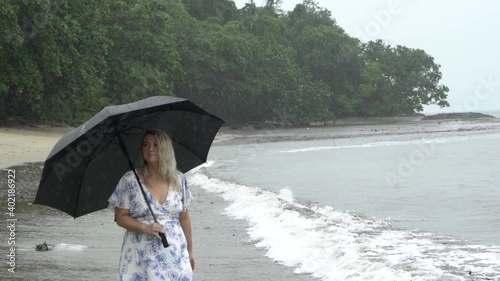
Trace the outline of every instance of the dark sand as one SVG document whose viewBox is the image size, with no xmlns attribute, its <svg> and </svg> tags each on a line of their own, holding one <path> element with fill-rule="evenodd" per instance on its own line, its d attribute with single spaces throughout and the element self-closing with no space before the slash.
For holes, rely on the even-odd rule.
<svg viewBox="0 0 500 281">
<path fill-rule="evenodd" d="M 256 241 L 250 241 L 246 232 L 247 222 L 233 219 L 221 214 L 227 205 L 218 194 L 209 193 L 198 187 L 192 186 L 195 200 L 191 206 L 194 242 L 194 252 L 196 260 L 195 281 L 254 280 L 319 280 L 307 275 L 300 275 L 293 273 L 293 269 L 278 264 L 265 256 L 266 251 L 255 246 Z M 314 139 L 349 138 L 387 134 L 398 134 L 431 133 L 450 130 L 450 124 L 457 121 L 453 120 L 443 121 L 421 121 L 414 118 L 404 118 L 379 121 L 361 119 L 329 126 L 310 128 L 276 129 L 256 130 L 252 128 L 245 128 L 234 130 L 223 128 L 217 137 L 214 145 L 224 145 L 245 144 L 281 141 L 298 141 Z M 36 192 L 42 169 L 42 161 L 46 158 L 52 147 L 70 128 L 29 129 L 0 128 L 0 169 L 24 162 L 38 162 L 15 167 L 18 176 L 17 187 L 18 200 L 32 201 Z M 499 122 L 495 120 L 483 121 L 479 120 L 463 126 L 458 125 L 455 130 L 488 130 L 487 122 Z M 0 185 L 6 187 L 6 173 L 3 169 L 0 173 Z M 0 202 L 6 202 L 5 187 L 0 192 Z"/>
</svg>

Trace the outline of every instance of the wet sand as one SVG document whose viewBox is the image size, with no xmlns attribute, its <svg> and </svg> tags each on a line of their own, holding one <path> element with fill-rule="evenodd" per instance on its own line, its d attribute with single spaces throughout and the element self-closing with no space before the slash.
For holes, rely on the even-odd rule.
<svg viewBox="0 0 500 281">
<path fill-rule="evenodd" d="M 232 219 L 221 213 L 228 206 L 220 196 L 204 191 L 201 187 L 191 186 L 195 200 L 191 205 L 191 212 L 193 228 L 194 252 L 196 261 L 195 280 L 200 281 L 231 281 L 278 280 L 302 281 L 317 280 L 307 275 L 298 275 L 293 273 L 293 269 L 278 264 L 265 256 L 265 250 L 257 248 L 246 233 L 247 223 L 244 221 Z M 17 247 L 25 249 L 17 251 L 17 270 L 15 275 L 6 274 L 1 280 L 70 280 L 91 280 L 88 275 L 84 278 L 79 274 L 88 274 L 84 268 L 68 268 L 68 272 L 58 272 L 58 276 L 51 276 L 55 273 L 51 268 L 55 266 L 64 271 L 63 266 L 53 257 L 34 252 L 34 247 L 38 244 L 45 242 L 49 244 L 67 243 L 74 244 L 82 244 L 89 246 L 90 256 L 104 250 L 95 249 L 95 245 L 115 245 L 109 251 L 94 257 L 95 269 L 93 280 L 105 280 L 112 276 L 117 276 L 120 245 L 123 230 L 112 222 L 111 213 L 103 217 L 94 218 L 98 223 L 97 229 L 91 230 L 96 226 L 85 217 L 79 218 L 72 223 L 72 219 L 68 216 L 60 217 L 68 225 L 75 225 L 75 237 L 57 238 L 50 234 L 55 226 L 41 226 L 46 232 L 41 233 L 36 237 L 32 237 L 33 234 L 17 233 L 17 237 L 21 240 Z M 42 169 L 42 163 L 31 163 L 13 167 L 16 171 L 17 183 L 17 204 L 32 202 Z M 23 217 L 21 225 L 32 225 L 38 222 L 25 220 L 28 216 L 21 213 L 22 208 L 18 208 L 18 217 Z M 35 262 L 30 256 L 23 259 L 23 255 L 39 255 L 44 261 L 37 261 L 31 265 L 25 261 Z M 0 184 L 5 187 L 6 172 L 0 169 Z M 81 234 L 90 239 L 97 236 L 100 241 L 93 242 L 80 240 Z M 104 228 L 108 229 L 107 235 L 99 235 L 94 233 L 104 231 L 98 228 Z M 69 265 L 72 259 L 78 259 L 77 255 L 69 255 L 67 258 Z M 3 206 L 6 195 L 3 191 L 0 195 Z M 34 241 L 30 245 L 26 245 L 26 241 Z M 61 256 L 69 253 L 60 252 Z M 38 272 L 32 268 L 40 268 Z M 2 249 L 2 256 L 6 256 Z"/>
<path fill-rule="evenodd" d="M 52 148 L 61 137 L 67 132 L 71 130 L 71 128 L 45 128 L 41 127 L 39 128 L 0 128 L 0 169 L 5 167 L 27 162 L 37 162 L 44 161 Z"/>
<path fill-rule="evenodd" d="M 247 223 L 243 221 L 232 219 L 221 213 L 228 206 L 220 196 L 209 193 L 198 187 L 192 186 L 195 200 L 191 206 L 191 211 L 193 227 L 194 251 L 196 260 L 195 281 L 215 281 L 236 280 L 240 281 L 261 280 L 286 280 L 295 281 L 318 280 L 306 275 L 293 274 L 293 269 L 278 264 L 265 256 L 265 250 L 256 247 L 246 234 Z M 70 130 L 66 128 L 38 129 L 24 129 L 0 128 L 0 142 L 1 168 L 12 167 L 16 168 L 18 200 L 32 202 L 34 198 L 41 174 L 43 165 L 41 161 L 45 160 L 52 147 L 66 131 Z M 23 264 L 15 274 L 13 280 L 32 280 L 49 277 L 33 272 L 20 270 L 30 268 L 29 264 Z M 217 138 L 217 142 L 226 141 L 236 136 L 230 133 L 221 133 Z M 116 272 L 118 264 L 119 247 L 115 251 L 106 258 L 116 262 Z M 3 169 L 0 174 L 0 185 L 5 186 L 6 173 Z M 18 252 L 18 260 L 23 261 L 22 254 L 31 254 L 27 252 Z M 2 203 L 6 197 L 5 192 L 1 192 L 0 195 Z M 23 162 L 36 162 L 19 165 L 16 165 Z M 116 233 L 122 233 L 118 226 Z M 108 272 L 107 276 L 115 274 Z"/>
<path fill-rule="evenodd" d="M 195 280 L 215 280 L 219 281 L 232 280 L 242 281 L 259 280 L 287 280 L 294 281 L 319 280 L 307 275 L 300 275 L 293 273 L 293 269 L 278 264 L 265 256 L 265 250 L 255 247 L 256 241 L 250 241 L 246 232 L 247 222 L 233 219 L 222 214 L 227 205 L 220 196 L 205 191 L 201 188 L 193 186 L 195 200 L 191 206 L 195 254 L 196 261 Z M 490 127 L 486 123 L 499 121 L 485 121 L 469 122 L 463 126 L 459 122 L 456 128 L 449 125 L 456 121 L 447 121 L 446 127 L 442 126 L 440 121 L 426 121 L 425 126 L 420 126 L 421 122 L 410 119 L 382 122 L 383 126 L 378 126 L 376 122 L 364 122 L 340 124 L 313 128 L 276 129 L 256 130 L 250 127 L 234 130 L 223 128 L 215 141 L 214 145 L 230 145 L 259 143 L 271 141 L 297 141 L 313 139 L 344 138 L 385 134 L 401 134 L 439 132 L 443 130 L 486 130 Z M 0 128 L 0 169 L 24 162 L 38 162 L 34 164 L 25 164 L 17 167 L 17 193 L 20 199 L 32 202 L 41 175 L 42 167 L 41 161 L 45 160 L 53 146 L 70 128 Z M 31 280 L 37 276 L 30 272 L 16 274 L 17 280 Z M 118 262 L 119 248 L 108 257 L 113 262 Z M 0 181 L 1 186 L 5 186 L 6 174 L 2 171 Z M 1 201 L 6 200 L 3 188 L 0 194 Z M 120 227 L 116 226 L 117 232 L 121 232 Z M 23 268 L 29 268 L 28 264 Z M 107 273 L 113 275 L 113 271 Z"/>
</svg>

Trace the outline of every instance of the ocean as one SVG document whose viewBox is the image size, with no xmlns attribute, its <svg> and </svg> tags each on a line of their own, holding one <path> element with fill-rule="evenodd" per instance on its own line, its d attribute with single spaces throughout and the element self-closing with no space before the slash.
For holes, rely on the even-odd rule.
<svg viewBox="0 0 500 281">
<path fill-rule="evenodd" d="M 241 230 L 251 244 L 259 248 L 268 258 L 298 274 L 308 274 L 324 281 L 359 281 L 363 280 L 402 281 L 461 281 L 500 280 L 500 146 L 500 120 L 458 121 L 450 120 L 293 129 L 255 131 L 215 144 L 210 151 L 208 163 L 188 173 L 188 180 L 193 189 L 202 189 L 223 198 L 229 206 L 223 210 L 225 215 L 244 222 L 247 227 Z M 54 209 L 31 204 L 22 198 L 16 205 L 16 260 L 18 273 L 8 280 L 110 280 L 116 279 L 118 258 L 123 231 L 113 223 L 111 211 L 101 211 L 74 219 Z M 60 248 L 47 252 L 35 252 L 32 246 L 46 241 Z M 7 241 L 0 245 L 1 253 L 8 252 Z M 4 227 L 0 231 L 1 237 L 8 237 L 8 229 Z M 8 266 L 4 261 L 2 268 L 6 273 Z M 194 205 L 205 198 L 195 198 Z M 227 253 L 229 260 L 236 253 Z M 231 280 L 229 275 L 220 280 Z"/>
<path fill-rule="evenodd" d="M 295 273 L 307 273 L 324 280 L 500 280 L 500 121 L 434 121 L 408 124 L 392 124 L 337 128 L 340 137 L 329 139 L 224 145 L 214 146 L 210 154 L 210 162 L 191 174 L 191 183 L 218 194 L 231 204 L 226 210 L 227 216 L 248 221 L 248 234 L 257 247 L 265 249 L 268 257 L 285 266 L 295 267 Z"/>
</svg>

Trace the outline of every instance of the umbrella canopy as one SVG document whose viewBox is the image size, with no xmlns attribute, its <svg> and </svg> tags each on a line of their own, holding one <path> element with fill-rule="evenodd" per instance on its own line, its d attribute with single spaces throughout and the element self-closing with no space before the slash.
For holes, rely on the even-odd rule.
<svg viewBox="0 0 500 281">
<path fill-rule="evenodd" d="M 109 198 L 123 174 L 130 169 L 129 159 L 138 164 L 139 158 L 139 145 L 145 132 L 151 129 L 161 129 L 172 139 L 179 171 L 185 172 L 205 162 L 211 145 L 217 133 L 224 121 L 199 107 L 190 101 L 182 98 L 163 96 L 154 96 L 132 103 L 106 107 L 92 118 L 77 128 L 63 136 L 53 148 L 44 164 L 42 175 L 34 203 L 49 206 L 67 213 L 75 218 L 107 207 Z M 125 146 L 119 145 L 122 139 Z M 130 158 L 123 152 L 129 152 Z"/>
</svg>

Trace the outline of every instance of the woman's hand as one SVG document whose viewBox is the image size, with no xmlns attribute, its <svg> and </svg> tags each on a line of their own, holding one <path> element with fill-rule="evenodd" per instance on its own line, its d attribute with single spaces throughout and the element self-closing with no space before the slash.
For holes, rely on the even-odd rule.
<svg viewBox="0 0 500 281">
<path fill-rule="evenodd" d="M 153 235 L 161 239 L 161 238 L 159 235 L 159 233 L 164 233 L 165 235 L 165 229 L 162 224 L 156 223 L 152 223 L 154 224 L 145 225 L 143 232 L 147 234 Z"/>
<path fill-rule="evenodd" d="M 140 232 L 158 237 L 160 239 L 159 233 L 166 233 L 164 226 L 158 223 L 146 224 L 138 221 L 130 216 L 130 213 L 128 209 L 124 209 L 116 207 L 115 210 L 115 218 L 118 225 L 130 231 L 136 232 Z"/>
<path fill-rule="evenodd" d="M 192 253 L 190 253 L 189 256 L 189 258 L 192 270 L 194 271 L 195 269 L 195 261 L 194 257 Z"/>
</svg>

